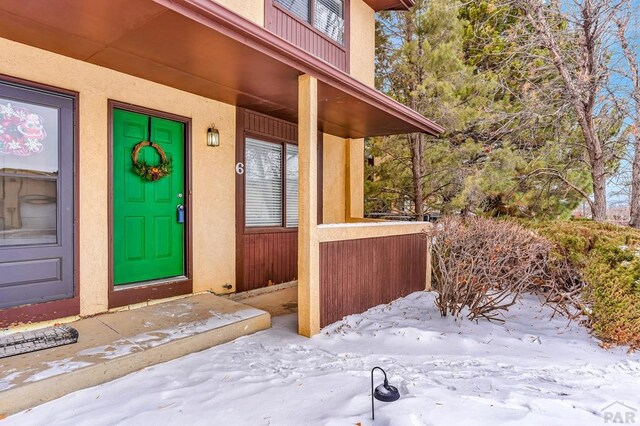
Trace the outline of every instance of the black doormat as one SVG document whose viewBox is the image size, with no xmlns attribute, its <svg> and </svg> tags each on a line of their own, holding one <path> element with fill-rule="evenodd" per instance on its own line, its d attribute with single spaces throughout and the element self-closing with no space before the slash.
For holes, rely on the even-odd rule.
<svg viewBox="0 0 640 426">
<path fill-rule="evenodd" d="M 79 335 L 76 329 L 65 325 L 55 326 L 27 332 L 15 333 L 4 337 L 0 337 L 0 358 L 4 358 L 65 345 L 76 343 Z"/>
</svg>

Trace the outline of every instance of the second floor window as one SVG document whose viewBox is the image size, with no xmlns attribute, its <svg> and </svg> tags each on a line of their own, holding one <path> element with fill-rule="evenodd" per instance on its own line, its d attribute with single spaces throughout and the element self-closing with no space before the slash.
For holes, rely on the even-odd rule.
<svg viewBox="0 0 640 426">
<path fill-rule="evenodd" d="M 345 29 L 344 12 L 344 0 L 275 0 L 276 3 L 296 16 L 310 24 L 315 28 L 340 44 L 344 44 L 344 33 Z"/>
</svg>

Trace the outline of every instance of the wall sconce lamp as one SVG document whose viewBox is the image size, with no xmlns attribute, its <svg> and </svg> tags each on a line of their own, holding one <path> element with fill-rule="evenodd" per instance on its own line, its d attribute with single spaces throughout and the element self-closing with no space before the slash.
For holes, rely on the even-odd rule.
<svg viewBox="0 0 640 426">
<path fill-rule="evenodd" d="M 219 132 L 217 128 L 216 128 L 214 124 L 213 124 L 208 128 L 207 133 L 207 146 L 216 147 L 218 147 L 220 143 L 219 136 Z"/>
<path fill-rule="evenodd" d="M 374 367 L 371 371 L 371 390 L 372 394 L 371 398 L 372 410 L 372 419 L 375 420 L 374 403 L 374 398 L 380 401 L 385 402 L 392 402 L 398 400 L 400 397 L 399 391 L 396 387 L 389 385 L 387 378 L 386 372 L 382 368 L 378 367 Z M 384 376 L 384 382 L 376 387 L 374 392 L 373 383 L 373 374 L 376 369 L 378 369 L 383 372 Z"/>
</svg>

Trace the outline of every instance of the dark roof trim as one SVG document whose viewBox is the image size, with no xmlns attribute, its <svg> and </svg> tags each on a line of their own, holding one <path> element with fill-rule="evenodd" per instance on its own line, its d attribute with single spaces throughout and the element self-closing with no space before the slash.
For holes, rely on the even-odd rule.
<svg viewBox="0 0 640 426">
<path fill-rule="evenodd" d="M 415 5 L 415 0 L 364 0 L 374 11 L 391 10 L 401 11 L 402 10 L 408 10 Z"/>
<path fill-rule="evenodd" d="M 309 74 L 330 85 L 368 104 L 374 105 L 386 112 L 414 126 L 424 132 L 435 136 L 445 132 L 443 128 L 415 111 L 386 96 L 377 90 L 366 85 L 320 59 L 293 45 L 281 38 L 215 2 L 208 0 L 153 0 L 165 7 L 213 29 L 235 40 L 272 57 L 296 69 L 305 74 Z"/>
</svg>

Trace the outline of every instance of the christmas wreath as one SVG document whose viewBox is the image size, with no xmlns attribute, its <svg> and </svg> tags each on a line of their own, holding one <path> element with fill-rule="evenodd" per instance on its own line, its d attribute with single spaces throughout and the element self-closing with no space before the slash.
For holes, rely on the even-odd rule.
<svg viewBox="0 0 640 426">
<path fill-rule="evenodd" d="M 131 154 L 133 162 L 133 172 L 138 175 L 143 179 L 149 181 L 157 181 L 162 178 L 168 176 L 171 172 L 172 167 L 171 160 L 168 159 L 162 147 L 155 143 L 147 141 L 143 141 L 137 144 L 136 144 Z M 161 158 L 160 163 L 156 165 L 150 165 L 143 161 L 138 161 L 138 154 L 142 148 L 148 146 L 154 148 Z"/>
</svg>

